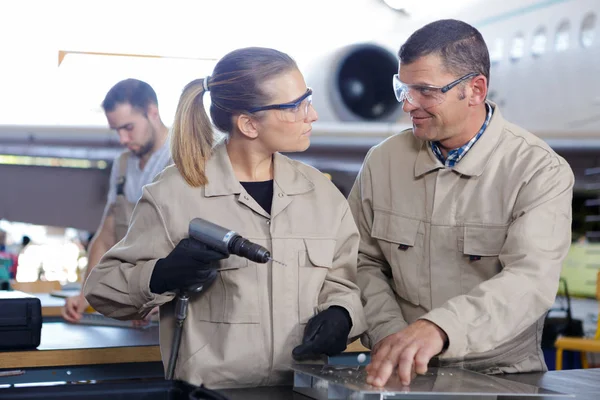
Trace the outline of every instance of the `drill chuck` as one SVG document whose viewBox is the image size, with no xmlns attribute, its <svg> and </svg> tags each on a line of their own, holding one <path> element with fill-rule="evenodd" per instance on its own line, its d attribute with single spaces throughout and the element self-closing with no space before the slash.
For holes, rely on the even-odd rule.
<svg viewBox="0 0 600 400">
<path fill-rule="evenodd" d="M 251 261 L 259 263 L 265 263 L 271 260 L 271 255 L 269 251 L 262 246 L 252 242 L 235 232 L 222 227 L 200 218 L 194 218 L 189 225 L 189 236 L 199 241 L 216 250 L 228 255 L 233 254 L 243 257 Z"/>
<path fill-rule="evenodd" d="M 237 235 L 232 238 L 228 247 L 230 252 L 239 256 L 244 257 L 252 261 L 259 263 L 264 263 L 268 262 L 271 258 L 270 252 L 265 248 L 257 244 L 245 239 L 238 235 Z"/>
</svg>

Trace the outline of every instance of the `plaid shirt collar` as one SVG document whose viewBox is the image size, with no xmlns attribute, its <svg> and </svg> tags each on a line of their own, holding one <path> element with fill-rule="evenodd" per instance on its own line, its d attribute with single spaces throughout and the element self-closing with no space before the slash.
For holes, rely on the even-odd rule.
<svg viewBox="0 0 600 400">
<path fill-rule="evenodd" d="M 444 157 L 439 147 L 438 142 L 430 142 L 431 149 L 440 162 L 447 167 L 454 167 L 466 154 L 477 141 L 481 136 L 487 127 L 491 119 L 493 110 L 491 106 L 486 102 L 486 106 L 487 114 L 486 119 L 477 134 L 466 144 L 459 148 L 450 150 L 446 159 Z"/>
</svg>

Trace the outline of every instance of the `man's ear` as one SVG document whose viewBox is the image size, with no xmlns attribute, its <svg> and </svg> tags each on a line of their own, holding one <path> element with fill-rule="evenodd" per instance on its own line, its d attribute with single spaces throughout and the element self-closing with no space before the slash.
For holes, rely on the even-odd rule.
<svg viewBox="0 0 600 400">
<path fill-rule="evenodd" d="M 471 85 L 471 95 L 469 101 L 469 105 L 473 106 L 478 105 L 484 103 L 487 95 L 487 80 L 484 75 L 479 75 L 472 80 Z"/>
<path fill-rule="evenodd" d="M 146 112 L 147 118 L 151 121 L 155 123 L 159 123 L 160 119 L 159 113 L 157 105 L 153 104 L 149 104 L 147 107 Z"/>
<path fill-rule="evenodd" d="M 240 133 L 249 138 L 254 139 L 258 137 L 258 124 L 257 120 L 246 114 L 241 114 L 234 117 L 234 125 L 236 126 Z"/>
</svg>

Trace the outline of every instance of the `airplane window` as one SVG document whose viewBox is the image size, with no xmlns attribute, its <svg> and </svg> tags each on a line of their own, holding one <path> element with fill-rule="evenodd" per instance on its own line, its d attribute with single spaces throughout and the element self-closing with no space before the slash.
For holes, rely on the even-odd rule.
<svg viewBox="0 0 600 400">
<path fill-rule="evenodd" d="M 560 52 L 567 50 L 569 46 L 569 32 L 570 26 L 569 22 L 565 20 L 565 21 L 561 22 L 556 32 L 555 41 L 554 46 L 555 44 L 555 51 Z"/>
<path fill-rule="evenodd" d="M 512 61 L 518 61 L 524 55 L 525 43 L 524 35 L 522 33 L 519 33 L 514 37 L 513 41 L 510 54 L 510 57 Z"/>
<path fill-rule="evenodd" d="M 588 13 L 584 18 L 581 25 L 581 30 L 580 35 L 581 45 L 585 48 L 590 47 L 593 42 L 595 34 L 596 17 L 594 13 Z"/>
<path fill-rule="evenodd" d="M 532 46 L 531 50 L 534 57 L 541 56 L 545 52 L 546 48 L 547 36 L 545 27 L 539 27 L 535 32 L 533 36 Z"/>
<path fill-rule="evenodd" d="M 496 38 L 494 42 L 494 44 L 492 48 L 491 46 L 490 56 L 490 60 L 493 64 L 498 62 L 502 60 L 503 55 L 503 45 L 504 43 L 502 38 Z"/>
</svg>

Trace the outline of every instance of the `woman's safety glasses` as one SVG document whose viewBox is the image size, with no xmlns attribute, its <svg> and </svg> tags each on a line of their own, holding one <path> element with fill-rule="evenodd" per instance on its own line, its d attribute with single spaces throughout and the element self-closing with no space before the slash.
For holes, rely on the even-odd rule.
<svg viewBox="0 0 600 400">
<path fill-rule="evenodd" d="M 304 95 L 293 101 L 288 103 L 263 106 L 250 109 L 248 112 L 252 114 L 260 111 L 273 110 L 281 121 L 290 122 L 296 122 L 305 120 L 308 115 L 309 109 L 312 104 L 312 89 L 308 88 Z"/>
<path fill-rule="evenodd" d="M 400 81 L 398 74 L 393 76 L 393 86 L 395 95 L 398 101 L 403 104 L 405 100 L 415 107 L 426 109 L 442 103 L 444 101 L 447 92 L 460 83 L 468 79 L 479 75 L 478 73 L 472 72 L 442 87 L 430 85 L 418 84 L 406 84 Z"/>
</svg>

